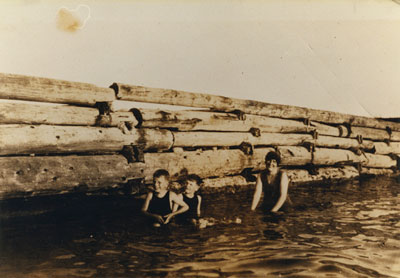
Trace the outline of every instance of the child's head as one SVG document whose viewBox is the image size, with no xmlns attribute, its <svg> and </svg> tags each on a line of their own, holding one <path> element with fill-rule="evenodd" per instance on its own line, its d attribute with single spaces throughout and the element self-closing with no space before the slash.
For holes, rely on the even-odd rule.
<svg viewBox="0 0 400 278">
<path fill-rule="evenodd" d="M 198 191 L 200 188 L 202 184 L 202 180 L 198 175 L 192 174 L 190 175 L 188 175 L 185 181 L 185 194 L 192 194 Z"/>
<path fill-rule="evenodd" d="M 281 162 L 279 155 L 275 152 L 270 152 L 266 155 L 265 160 L 266 168 L 269 172 L 273 172 L 277 170 L 280 164 L 280 160 Z"/>
<path fill-rule="evenodd" d="M 168 171 L 163 169 L 158 169 L 160 170 L 155 171 L 153 175 L 154 189 L 157 192 L 168 190 L 169 182 L 169 173 Z"/>
</svg>

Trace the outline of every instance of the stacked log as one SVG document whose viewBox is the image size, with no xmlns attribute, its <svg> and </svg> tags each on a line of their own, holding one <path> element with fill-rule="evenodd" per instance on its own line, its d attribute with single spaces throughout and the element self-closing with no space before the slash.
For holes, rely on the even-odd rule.
<svg viewBox="0 0 400 278">
<path fill-rule="evenodd" d="M 108 89 L 89 84 L 7 74 L 0 74 L 0 97 L 7 100 L 0 103 L 0 199 L 18 196 L 22 193 L 34 195 L 70 192 L 77 190 L 93 190 L 117 186 L 139 178 L 150 185 L 154 170 L 163 168 L 169 171 L 172 180 L 179 180 L 188 174 L 195 173 L 204 179 L 205 187 L 211 191 L 229 187 L 246 187 L 254 185 L 254 176 L 263 170 L 266 153 L 277 151 L 293 185 L 314 182 L 330 182 L 351 179 L 361 175 L 393 174 L 397 170 L 400 151 L 400 123 L 318 110 L 171 90 L 148 88 L 115 83 Z M 125 111 L 113 111 L 113 100 L 121 100 L 204 108 L 210 110 L 179 110 L 175 111 L 135 108 Z"/>
</svg>

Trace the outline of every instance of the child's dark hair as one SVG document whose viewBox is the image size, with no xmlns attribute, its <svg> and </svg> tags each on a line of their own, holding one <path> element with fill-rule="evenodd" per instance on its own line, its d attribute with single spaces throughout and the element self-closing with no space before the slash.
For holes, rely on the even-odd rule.
<svg viewBox="0 0 400 278">
<path fill-rule="evenodd" d="M 186 181 L 194 181 L 200 186 L 201 186 L 203 182 L 201 178 L 197 175 L 195 174 L 191 174 L 186 177 Z"/>
<path fill-rule="evenodd" d="M 164 169 L 160 169 L 156 171 L 155 171 L 153 175 L 153 179 L 158 178 L 162 176 L 164 176 L 168 179 L 169 179 L 169 175 L 170 176 L 168 171 Z"/>
<path fill-rule="evenodd" d="M 270 160 L 276 160 L 277 164 L 280 165 L 281 160 L 279 155 L 275 152 L 272 151 L 268 153 L 265 158 L 265 162 L 269 161 Z"/>
</svg>

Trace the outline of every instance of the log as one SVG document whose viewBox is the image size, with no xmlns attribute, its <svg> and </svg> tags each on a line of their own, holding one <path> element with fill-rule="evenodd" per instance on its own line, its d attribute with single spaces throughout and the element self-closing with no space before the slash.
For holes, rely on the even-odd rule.
<svg viewBox="0 0 400 278">
<path fill-rule="evenodd" d="M 187 110 L 181 111 L 165 111 L 154 109 L 135 109 L 134 113 L 141 127 L 149 127 L 153 128 L 157 127 L 162 128 L 173 128 L 182 131 L 194 131 L 198 130 L 213 131 L 229 131 L 246 132 L 253 128 L 257 128 L 265 132 L 295 133 L 298 132 L 302 133 L 314 130 L 314 128 L 305 126 L 301 121 L 287 120 L 251 115 L 245 115 L 245 118 L 241 120 L 238 116 L 232 113 L 219 113 L 200 111 L 191 111 Z"/>
<path fill-rule="evenodd" d="M 374 142 L 375 153 L 378 154 L 389 154 L 393 153 L 396 154 L 400 154 L 400 142 L 390 142 L 389 144 L 384 142 Z"/>
<path fill-rule="evenodd" d="M 364 140 L 362 145 L 356 139 L 325 136 L 319 136 L 315 140 L 312 135 L 306 134 L 293 134 L 289 133 L 285 134 L 279 133 L 268 133 L 262 132 L 258 138 L 249 133 L 237 132 L 173 132 L 174 140 L 174 147 L 202 147 L 225 146 L 239 146 L 243 141 L 251 144 L 254 146 L 262 145 L 267 146 L 301 146 L 307 143 L 323 147 L 347 149 L 373 149 L 374 145 L 372 141 Z"/>
<path fill-rule="evenodd" d="M 272 145 L 270 146 L 281 145 L 287 146 L 296 145 L 300 145 L 305 141 L 312 140 L 312 136 L 308 134 L 293 134 L 271 133 L 262 133 L 257 138 L 250 133 L 238 132 L 173 132 L 174 140 L 174 147 L 195 147 L 234 146 L 238 146 L 244 142 L 250 143 L 254 146 L 261 145 Z"/>
<path fill-rule="evenodd" d="M 360 174 L 364 176 L 376 176 L 385 175 L 389 175 L 389 176 L 394 174 L 395 173 L 394 170 L 390 169 L 374 168 L 370 168 L 362 167 L 361 170 Z"/>
<path fill-rule="evenodd" d="M 331 167 L 317 168 L 317 175 L 311 175 L 307 170 L 301 169 L 286 170 L 288 176 L 292 185 L 296 184 L 297 185 L 318 182 L 326 182 L 339 181 L 350 180 L 355 178 L 359 176 L 359 172 L 355 167 L 351 166 L 346 166 L 342 167 L 334 168 L 336 167 Z"/>
<path fill-rule="evenodd" d="M 115 100 L 115 94 L 112 89 L 99 87 L 88 83 L 72 82 L 46 78 L 11 74 L 6 74 L 0 73 L 0 98 L 5 99 L 30 100 L 31 101 L 46 102 L 72 104 L 77 104 L 87 106 L 92 106 L 99 102 L 110 102 Z"/>
<path fill-rule="evenodd" d="M 280 155 L 282 165 L 293 166 L 300 166 L 308 164 L 321 165 L 350 164 L 355 164 L 359 163 L 365 167 L 386 168 L 396 167 L 397 161 L 389 156 L 383 155 L 378 155 L 367 153 L 365 153 L 358 155 L 351 151 L 339 149 L 317 148 L 316 147 L 314 152 L 309 152 L 305 147 L 283 147 L 277 147 L 277 150 Z"/>
<path fill-rule="evenodd" d="M 348 135 L 348 130 L 344 125 L 332 126 L 325 124 L 320 123 L 313 121 L 309 124 L 321 135 L 325 135 L 337 137 L 347 137 Z"/>
<path fill-rule="evenodd" d="M 73 191 L 80 187 L 88 190 L 111 187 L 114 184 L 126 182 L 128 179 L 143 178 L 144 163 L 134 163 L 128 164 L 127 160 L 121 155 L 79 156 L 74 155 L 72 156 L 54 156 L 32 157 L 0 157 L 0 197 L 9 196 L 21 192 L 32 192 L 35 194 L 50 192 L 57 193 L 61 193 Z"/>
<path fill-rule="evenodd" d="M 374 148 L 374 142 L 369 140 L 363 140 L 362 144 L 360 144 L 358 140 L 351 138 L 334 137 L 328 136 L 317 136 L 319 137 L 315 140 L 311 140 L 308 142 L 316 144 L 315 145 L 315 146 L 331 148 L 350 149 L 358 149 L 356 148 L 371 150 Z"/>
<path fill-rule="evenodd" d="M 315 152 L 309 152 L 306 148 L 302 147 L 288 147 L 277 147 L 277 150 L 280 155 L 282 165 L 295 166 L 300 166 L 313 163 L 315 165 L 332 165 L 340 163 L 347 163 L 358 162 L 357 156 L 352 152 L 347 150 L 337 149 L 319 148 L 315 148 Z"/>
<path fill-rule="evenodd" d="M 93 108 L 81 107 L 68 105 L 46 104 L 47 105 L 17 101 L 13 103 L 4 103 L 0 102 L 0 124 L 37 124 L 60 125 L 94 126 L 98 124 L 99 109 Z M 117 126 L 121 123 L 125 122 L 129 122 L 135 127 L 138 123 L 132 112 L 114 112 L 116 113 L 111 113 L 104 125 L 109 126 Z"/>
<path fill-rule="evenodd" d="M 366 167 L 375 168 L 390 168 L 397 167 L 397 160 L 390 157 L 391 156 L 385 155 L 373 154 L 367 153 L 365 153 L 359 156 L 359 162 L 360 162 L 362 166 Z"/>
<path fill-rule="evenodd" d="M 370 128 L 360 127 L 351 127 L 351 131 L 350 137 L 354 138 L 358 136 L 362 136 L 362 138 L 371 139 L 371 140 L 380 141 L 388 140 L 390 139 L 390 135 L 389 134 L 386 130 Z"/>
<path fill-rule="evenodd" d="M 349 123 L 355 126 L 361 126 L 384 129 L 389 126 L 392 130 L 400 131 L 400 123 L 389 122 L 372 118 L 352 115 L 294 106 L 265 103 L 265 102 L 237 99 L 214 95 L 188 92 L 166 89 L 161 89 L 130 85 L 119 83 L 115 83 L 110 86 L 115 90 L 117 98 L 121 100 L 154 103 L 203 108 L 210 108 L 217 111 L 225 111 L 240 110 L 245 113 L 279 118 L 292 119 L 302 118 L 324 123 L 339 124 Z"/>
<path fill-rule="evenodd" d="M 260 149 L 255 149 L 253 155 L 247 155 L 239 150 L 224 150 L 192 151 L 187 151 L 179 153 L 144 153 L 144 161 L 146 165 L 145 173 L 146 181 L 151 181 L 153 172 L 158 169 L 165 169 L 169 171 L 172 180 L 177 180 L 183 176 L 181 175 L 194 173 L 198 175 L 202 178 L 219 177 L 230 175 L 236 175 L 241 173 L 246 168 L 251 168 L 255 171 L 265 168 L 265 155 L 269 152 L 274 150 L 271 148 L 258 148 Z"/>
<path fill-rule="evenodd" d="M 59 153 L 66 153 L 70 152 L 75 153 L 85 152 L 102 153 L 121 151 L 125 145 L 141 145 L 144 149 L 157 148 L 161 150 L 172 148 L 173 139 L 172 134 L 167 130 L 143 129 L 133 129 L 125 134 L 118 128 L 81 127 L 75 126 L 24 125 L 0 125 L 0 144 L 2 147 L 0 150 L 0 155 L 21 154 L 36 154 Z"/>
</svg>

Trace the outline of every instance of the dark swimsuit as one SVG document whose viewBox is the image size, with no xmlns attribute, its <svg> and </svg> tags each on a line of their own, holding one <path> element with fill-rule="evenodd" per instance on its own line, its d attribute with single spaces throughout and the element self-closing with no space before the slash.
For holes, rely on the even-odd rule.
<svg viewBox="0 0 400 278">
<path fill-rule="evenodd" d="M 170 192 L 168 192 L 164 197 L 160 198 L 153 194 L 153 197 L 150 202 L 148 210 L 150 213 L 157 214 L 163 216 L 168 214 L 172 212 L 171 210 L 170 203 Z"/>
<path fill-rule="evenodd" d="M 197 209 L 199 203 L 198 196 L 196 193 L 193 198 L 188 198 L 184 193 L 183 195 L 183 200 L 189 207 L 188 211 L 186 211 L 183 215 L 184 217 L 192 219 L 196 219 L 198 218 Z"/>
<path fill-rule="evenodd" d="M 183 214 L 177 215 L 177 218 L 179 222 L 184 223 L 191 223 L 189 222 L 193 219 L 198 219 L 197 209 L 199 202 L 198 195 L 196 194 L 195 193 L 193 198 L 188 198 L 184 193 L 183 195 L 183 201 L 187 204 L 189 208 L 188 211 L 184 212 Z"/>
<path fill-rule="evenodd" d="M 281 170 L 279 172 L 272 183 L 268 183 L 268 178 L 267 180 L 268 173 L 265 171 L 261 173 L 261 180 L 262 182 L 264 195 L 263 200 L 262 206 L 264 210 L 270 211 L 275 205 L 279 199 L 280 195 L 280 185 L 282 174 Z M 291 204 L 292 203 L 288 194 L 286 200 L 282 206 L 279 210 L 280 211 L 285 211 Z"/>
</svg>

